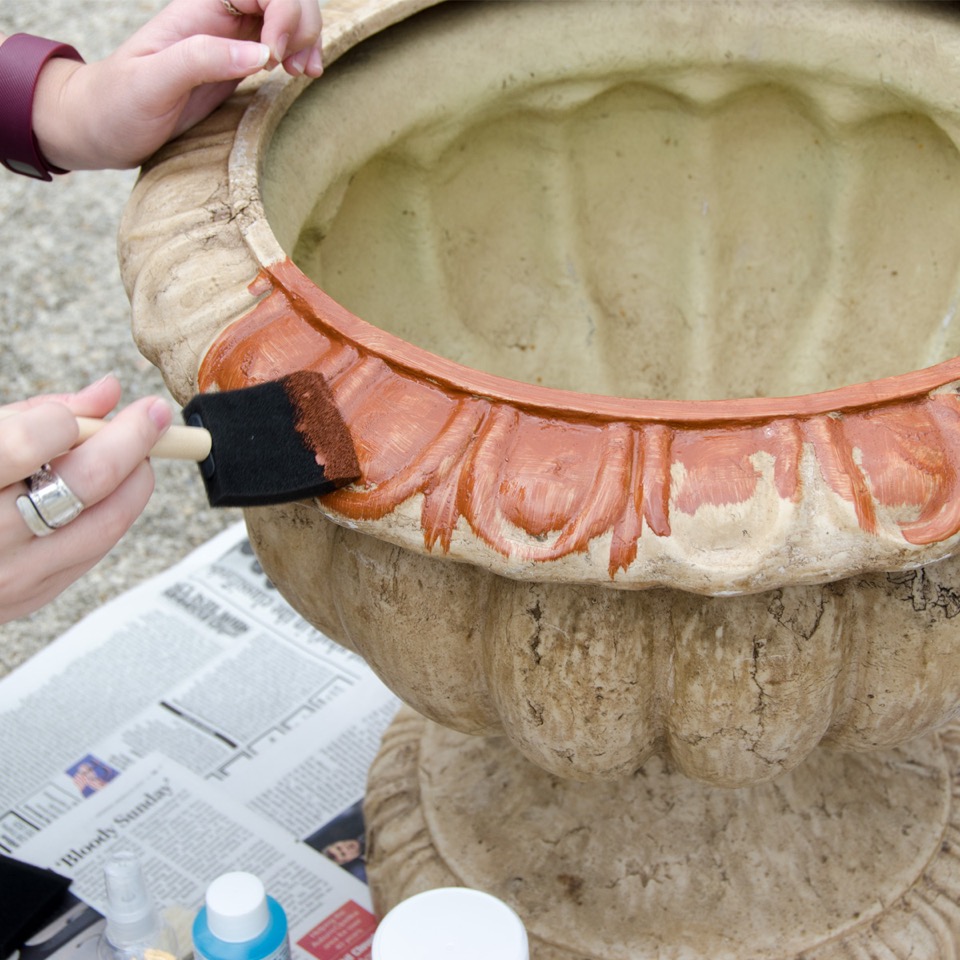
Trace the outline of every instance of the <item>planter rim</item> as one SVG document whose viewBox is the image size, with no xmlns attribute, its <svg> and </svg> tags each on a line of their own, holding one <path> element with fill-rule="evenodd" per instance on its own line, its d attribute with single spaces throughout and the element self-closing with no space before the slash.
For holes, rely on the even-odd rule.
<svg viewBox="0 0 960 960">
<path fill-rule="evenodd" d="M 222 284 L 234 296 L 241 285 L 247 300 L 196 354 L 201 389 L 233 388 L 289 372 L 283 365 L 311 366 L 327 375 L 359 449 L 364 480 L 315 502 L 326 517 L 410 549 L 478 564 L 508 578 L 603 584 L 628 588 L 667 586 L 710 595 L 742 594 L 798 583 L 824 582 L 872 570 L 903 570 L 949 556 L 960 542 L 960 357 L 894 376 L 796 396 L 705 400 L 631 399 L 538 386 L 479 371 L 434 354 L 370 324 L 337 303 L 293 265 L 267 221 L 260 189 L 265 150 L 284 115 L 310 81 L 281 76 L 250 86 L 225 150 L 227 207 L 247 257 Z M 371 35 L 443 0 L 343 0 L 325 22 L 324 49 L 327 65 Z M 549 505 L 534 508 L 522 500 L 541 479 L 510 464 L 510 451 L 531 443 L 561 478 Z M 275 322 L 282 338 L 311 339 L 308 356 L 274 360 L 269 370 L 245 350 L 248 338 Z M 387 397 L 414 396 L 423 412 L 416 435 L 400 437 L 397 427 L 371 411 L 370 391 Z M 536 434 L 565 428 L 569 456 L 596 469 L 562 474 L 571 462 L 536 447 Z M 221 362 L 232 355 L 242 359 L 227 371 Z M 870 5 L 853 1 L 848 5 L 866 13 Z"/>
<path fill-rule="evenodd" d="M 267 219 L 260 190 L 261 158 L 283 116 L 311 82 L 282 75 L 262 83 L 242 116 L 228 163 L 231 192 L 243 199 L 237 204 L 241 234 L 265 272 L 304 298 L 318 290 L 316 322 L 368 354 L 379 357 L 394 368 L 431 381 L 465 395 L 483 397 L 522 409 L 599 421 L 661 422 L 671 424 L 707 425 L 729 422 L 752 422 L 851 411 L 920 398 L 960 381 L 960 356 L 903 373 L 819 391 L 775 397 L 736 397 L 706 400 L 629 398 L 537 385 L 478 370 L 414 345 L 362 319 L 323 291 L 302 273 L 276 239 Z M 348 14 L 334 21 L 334 30 L 324 38 L 324 60 L 327 65 L 370 36 L 421 11 L 453 0 L 346 0 L 336 6 Z M 870 4 L 853 0 L 853 6 L 869 8 Z"/>
</svg>

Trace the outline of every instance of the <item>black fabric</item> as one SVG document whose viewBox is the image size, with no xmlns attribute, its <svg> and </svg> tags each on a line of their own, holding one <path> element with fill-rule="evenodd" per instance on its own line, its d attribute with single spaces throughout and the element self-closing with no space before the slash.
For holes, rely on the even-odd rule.
<svg viewBox="0 0 960 960">
<path fill-rule="evenodd" d="M 7 957 L 57 916 L 71 881 L 49 870 L 27 864 L 0 854 L 0 960 Z"/>
<path fill-rule="evenodd" d="M 182 411 L 187 424 L 203 426 L 212 434 L 211 456 L 201 464 L 201 471 L 211 506 L 250 506 L 274 504 L 322 495 L 335 489 L 335 485 L 326 479 L 323 468 L 295 428 L 298 415 L 281 381 L 270 381 L 257 386 L 238 390 L 199 394 Z"/>
</svg>

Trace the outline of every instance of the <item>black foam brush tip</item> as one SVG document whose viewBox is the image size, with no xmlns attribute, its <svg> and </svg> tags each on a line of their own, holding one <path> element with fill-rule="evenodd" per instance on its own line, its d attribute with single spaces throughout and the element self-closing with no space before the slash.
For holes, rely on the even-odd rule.
<svg viewBox="0 0 960 960">
<path fill-rule="evenodd" d="M 186 425 L 205 428 L 211 434 L 211 454 L 199 464 L 210 504 L 214 506 L 251 506 L 272 504 L 323 495 L 360 478 L 360 470 L 353 442 L 324 377 L 318 373 L 303 370 L 280 379 L 236 390 L 198 394 L 182 409 Z"/>
</svg>

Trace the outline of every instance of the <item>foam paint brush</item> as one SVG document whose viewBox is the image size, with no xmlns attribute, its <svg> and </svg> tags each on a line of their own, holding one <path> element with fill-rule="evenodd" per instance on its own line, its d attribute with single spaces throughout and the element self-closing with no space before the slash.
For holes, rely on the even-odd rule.
<svg viewBox="0 0 960 960">
<path fill-rule="evenodd" d="M 211 506 L 259 506 L 319 496 L 358 479 L 360 471 L 353 442 L 325 379 L 320 373 L 301 371 L 243 389 L 199 394 L 182 409 L 186 426 L 172 425 L 149 453 L 151 457 L 197 461 Z M 108 421 L 78 417 L 79 443 L 98 432 Z"/>
</svg>

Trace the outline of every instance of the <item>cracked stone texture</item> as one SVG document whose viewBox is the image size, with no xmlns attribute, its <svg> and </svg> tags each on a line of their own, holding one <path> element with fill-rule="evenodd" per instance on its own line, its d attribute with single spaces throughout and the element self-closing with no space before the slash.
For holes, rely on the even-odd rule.
<svg viewBox="0 0 960 960">
<path fill-rule="evenodd" d="M 0 400 L 7 402 L 37 393 L 77 389 L 113 370 L 124 384 L 124 404 L 149 393 L 170 397 L 158 372 L 137 352 L 130 331 L 130 307 L 120 280 L 115 238 L 121 213 L 135 181 L 136 171 L 76 172 L 46 184 L 0 170 L 0 256 L 4 277 L 0 293 L 0 315 L 4 344 L 0 357 Z M 45 608 L 26 618 L 0 626 L 0 676 L 6 674 L 104 602 L 166 568 L 241 516 L 239 511 L 209 509 L 195 464 L 157 461 L 155 467 L 157 490 L 142 517 L 107 558 Z M 21 0 L 0 5 L 0 32 L 28 32 L 72 43 L 88 61 L 104 57 L 166 4 L 164 0 L 97 1 L 81 5 L 66 0 Z"/>
<path fill-rule="evenodd" d="M 793 558 L 814 558 L 832 570 L 842 554 L 854 579 L 804 587 L 790 561 L 770 569 L 774 590 L 742 596 L 700 596 L 683 577 L 630 581 L 682 589 L 613 590 L 605 558 L 597 581 L 591 550 L 606 558 L 610 533 L 577 506 L 607 500 L 632 504 L 638 544 L 659 538 L 682 545 L 677 567 L 693 568 L 705 555 L 736 569 L 741 561 L 771 566 L 774 556 L 743 537 L 739 499 L 717 490 L 710 508 L 668 503 L 670 524 L 685 516 L 691 538 L 641 531 L 639 499 L 650 490 L 587 468 L 597 487 L 589 497 L 551 479 L 564 470 L 549 448 L 562 448 L 573 433 L 547 418 L 539 440 L 508 441 L 504 432 L 482 456 L 475 422 L 458 442 L 473 451 L 454 467 L 430 464 L 457 460 L 446 446 L 426 441 L 408 425 L 424 411 L 412 398 L 434 378 L 422 372 L 414 390 L 401 385 L 371 389 L 365 359 L 338 375 L 344 391 L 369 403 L 353 420 L 392 424 L 377 443 L 417 448 L 421 467 L 404 458 L 382 467 L 370 498 L 361 491 L 355 513 L 288 505 L 248 513 L 264 570 L 306 618 L 361 655 L 407 703 L 431 719 L 466 733 L 507 734 L 527 759 L 558 776 L 582 780 L 627 778 L 653 756 L 664 756 L 690 777 L 733 788 L 758 783 L 794 769 L 823 741 L 858 751 L 894 746 L 952 719 L 960 702 L 960 655 L 950 600 L 960 585 L 960 558 L 925 568 L 925 585 L 859 572 L 879 567 L 871 534 L 853 544 L 840 534 L 840 514 L 855 523 L 857 511 L 818 494 L 776 493 L 764 502 L 811 519 L 809 540 L 780 530 L 777 547 Z M 192 390 L 199 355 L 230 319 L 250 308 L 249 280 L 280 252 L 275 243 L 302 249 L 303 196 L 325 197 L 318 210 L 343 199 L 324 179 L 333 173 L 316 141 L 351 172 L 371 147 L 359 134 L 381 129 L 392 144 L 392 124 L 375 124 L 381 112 L 343 108 L 361 118 L 355 140 L 341 119 L 335 142 L 302 101 L 288 111 L 290 90 L 273 89 L 247 114 L 229 182 L 224 177 L 242 98 L 156 159 L 126 217 L 124 276 L 138 285 L 138 336 L 178 391 Z M 308 348 L 284 325 L 257 329 L 216 374 L 234 376 L 253 355 L 263 372 L 304 348 L 325 356 L 324 335 Z M 457 40 L 483 62 L 496 62 L 515 35 L 511 19 L 490 33 Z M 589 546 L 560 558 L 562 573 L 526 550 L 534 540 L 574 542 L 590 531 Z M 286 294 L 267 306 L 307 331 L 315 311 L 308 290 L 295 310 Z M 371 56 L 351 93 L 371 95 L 398 86 L 373 71 Z M 400 60 L 431 75 L 430 32 Z M 488 287 L 509 307 L 516 283 L 493 270 Z M 718 475 L 739 460 L 725 435 L 714 447 Z M 488 506 L 484 529 L 500 532 L 484 541 L 462 501 Z M 349 262 L 358 287 L 376 271 L 365 256 Z M 610 35 L 593 31 L 590 78 Z M 264 147 L 276 110 L 291 126 Z M 511 423 L 523 404 L 491 414 L 491 422 Z M 260 182 L 276 221 L 260 217 Z M 345 42 L 357 38 L 362 17 L 338 34 Z M 403 397 L 396 416 L 387 416 L 384 398 Z M 567 76 L 573 67 L 563 58 L 546 66 Z M 747 51 L 754 31 L 745 29 L 735 48 Z M 891 462 L 888 483 L 898 491 L 899 465 Z M 408 234 L 384 230 L 387 249 Z M 447 23 L 441 10 L 422 21 L 433 26 Z M 850 75 L 873 77 L 873 59 Z M 708 44 L 701 52 L 713 64 L 720 53 Z M 500 459 L 529 465 L 501 472 Z M 496 498 L 496 483 L 512 492 L 509 501 Z M 416 362 L 400 357 L 406 378 Z M 704 5 L 679 5 L 699 17 Z M 390 302 L 407 288 L 398 278 Z M 619 78 L 623 63 L 603 66 Z M 336 86 L 336 64 L 324 81 Z M 526 172 L 513 185 L 521 196 Z"/>
<path fill-rule="evenodd" d="M 620 591 L 598 587 L 512 582 L 478 568 L 419 555 L 356 531 L 315 521 L 315 511 L 299 503 L 248 511 L 248 525 L 261 562 L 291 602 L 328 635 L 359 653 L 405 702 L 430 719 L 468 734 L 505 735 L 528 760 L 556 776 L 585 781 L 628 778 L 654 756 L 664 757 L 686 776 L 719 786 L 742 787 L 773 779 L 799 766 L 822 743 L 854 752 L 894 747 L 956 718 L 960 649 L 956 641 L 960 558 L 951 558 L 916 571 L 865 575 L 824 585 L 791 587 L 742 597 L 707 598 L 672 590 Z"/>
<path fill-rule="evenodd" d="M 518 911 L 530 936 L 530 960 L 633 960 L 642 956 L 686 960 L 848 960 L 852 957 L 951 958 L 960 928 L 954 834 L 958 821 L 950 773 L 957 765 L 958 725 L 905 746 L 862 755 L 819 750 L 802 766 L 775 781 L 737 790 L 718 789 L 691 781 L 662 759 L 653 760 L 632 776 L 614 783 L 577 783 L 554 776 L 526 762 L 507 740 L 470 737 L 436 726 L 405 707 L 388 730 L 370 776 L 366 797 L 368 876 L 376 909 L 381 913 L 408 896 L 436 886 L 465 885 L 493 892 Z"/>
</svg>

